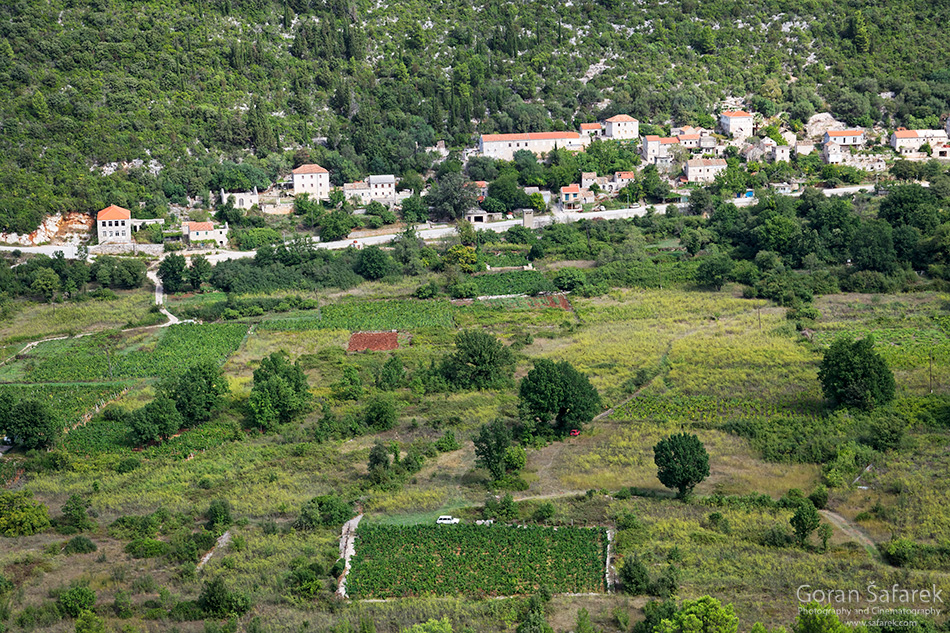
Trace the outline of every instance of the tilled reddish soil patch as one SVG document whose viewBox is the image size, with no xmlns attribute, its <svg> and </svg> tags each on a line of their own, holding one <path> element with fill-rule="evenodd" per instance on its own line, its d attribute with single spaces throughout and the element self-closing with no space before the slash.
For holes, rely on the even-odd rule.
<svg viewBox="0 0 950 633">
<path fill-rule="evenodd" d="M 396 330 L 384 332 L 357 332 L 351 335 L 348 346 L 348 351 L 382 351 L 398 349 L 398 334 Z"/>
</svg>

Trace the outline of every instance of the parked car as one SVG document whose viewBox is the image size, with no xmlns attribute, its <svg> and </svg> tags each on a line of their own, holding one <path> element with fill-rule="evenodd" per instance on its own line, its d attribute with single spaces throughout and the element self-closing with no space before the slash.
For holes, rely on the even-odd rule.
<svg viewBox="0 0 950 633">
<path fill-rule="evenodd" d="M 572 429 L 570 432 L 570 436 L 579 436 L 581 432 L 580 430 L 576 429 Z"/>
<path fill-rule="evenodd" d="M 457 524 L 461 521 L 459 518 L 455 518 L 450 515 L 445 515 L 438 517 L 436 523 L 442 525 L 453 524 Z"/>
</svg>

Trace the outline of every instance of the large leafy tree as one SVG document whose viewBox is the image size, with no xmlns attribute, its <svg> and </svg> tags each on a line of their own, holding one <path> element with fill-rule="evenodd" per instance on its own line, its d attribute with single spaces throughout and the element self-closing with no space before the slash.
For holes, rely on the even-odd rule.
<svg viewBox="0 0 950 633">
<path fill-rule="evenodd" d="M 184 256 L 174 253 L 165 257 L 159 266 L 157 275 L 161 280 L 165 290 L 168 293 L 177 293 L 184 289 L 186 278 L 186 262 Z"/>
<path fill-rule="evenodd" d="M 211 418 L 224 404 L 224 396 L 230 391 L 227 382 L 220 367 L 212 361 L 206 361 L 194 365 L 178 376 L 166 380 L 162 385 L 160 390 L 163 395 L 173 400 L 178 411 L 181 415 L 184 424 L 189 426 L 203 423 Z"/>
<path fill-rule="evenodd" d="M 811 500 L 804 499 L 798 506 L 794 514 L 790 519 L 790 523 L 800 544 L 804 545 L 809 535 L 817 529 L 820 523 L 820 515 Z"/>
<path fill-rule="evenodd" d="M 433 210 L 437 216 L 457 219 L 464 217 L 465 213 L 476 205 L 477 197 L 473 185 L 467 182 L 464 176 L 458 172 L 450 172 L 443 175 L 427 196 L 426 201 Z"/>
<path fill-rule="evenodd" d="M 131 438 L 135 444 L 143 444 L 153 440 L 166 439 L 177 431 L 183 425 L 183 420 L 175 405 L 174 401 L 167 397 L 159 396 L 140 409 L 129 415 L 129 423 Z"/>
<path fill-rule="evenodd" d="M 894 398 L 896 388 L 893 374 L 882 357 L 874 351 L 874 342 L 871 336 L 856 341 L 846 335 L 836 339 L 825 353 L 819 369 L 818 376 L 825 397 L 838 405 L 867 409 L 886 404 Z"/>
<path fill-rule="evenodd" d="M 474 330 L 465 330 L 456 335 L 456 351 L 443 361 L 441 368 L 442 376 L 456 389 L 485 389 L 500 388 L 510 384 L 514 372 L 515 358 L 510 349 L 492 335 Z"/>
<path fill-rule="evenodd" d="M 547 359 L 539 359 L 534 362 L 534 367 L 521 382 L 519 389 L 519 403 L 523 418 L 528 422 L 535 422 L 539 425 L 529 424 L 542 434 L 550 432 L 565 434 L 573 429 L 580 429 L 593 418 L 602 407 L 600 396 L 590 383 L 588 378 L 576 370 L 567 360 L 556 363 Z"/>
<path fill-rule="evenodd" d="M 5 413 L 0 420 L 1 430 L 13 438 L 15 442 L 24 448 L 29 449 L 48 448 L 54 443 L 61 433 L 60 427 L 54 418 L 52 410 L 44 401 L 35 399 L 28 399 L 12 404 L 10 400 L 0 403 L 0 414 Z"/>
<path fill-rule="evenodd" d="M 477 465 L 486 469 L 494 480 L 498 480 L 504 477 L 506 470 L 506 455 L 511 444 L 512 438 L 512 432 L 502 419 L 496 419 L 489 424 L 482 426 L 473 441 L 474 443 Z"/>
<path fill-rule="evenodd" d="M 713 633 L 737 633 L 739 621 L 731 604 L 723 605 L 716 599 L 709 596 L 704 596 L 695 600 L 686 600 L 672 618 L 662 620 L 655 629 L 656 633 L 690 633 L 694 632 Z"/>
<path fill-rule="evenodd" d="M 695 486 L 709 476 L 709 456 L 704 446 L 696 435 L 683 432 L 671 435 L 654 445 L 655 463 L 658 469 L 657 477 L 663 485 L 671 489 L 676 489 L 680 498 L 688 496 Z"/>
<path fill-rule="evenodd" d="M 249 405 L 255 424 L 265 430 L 271 430 L 278 424 L 284 424 L 291 421 L 297 416 L 309 410 L 311 402 L 311 396 L 307 379 L 298 362 L 291 364 L 287 353 L 281 350 L 262 359 L 260 367 L 253 373 L 253 384 L 249 400 Z"/>
</svg>

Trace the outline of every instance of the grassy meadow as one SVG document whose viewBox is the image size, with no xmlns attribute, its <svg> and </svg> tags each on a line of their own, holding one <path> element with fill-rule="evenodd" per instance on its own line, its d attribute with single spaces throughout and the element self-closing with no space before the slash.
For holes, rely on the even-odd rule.
<svg viewBox="0 0 950 633">
<path fill-rule="evenodd" d="M 88 414 L 86 423 L 71 429 L 46 463 L 15 450 L 3 459 L 27 472 L 17 485 L 48 506 L 55 521 L 70 494 L 86 498 L 95 526 L 84 532 L 98 547 L 97 553 L 63 555 L 69 535 L 50 531 L 1 541 L 0 571 L 19 587 L 10 601 L 8 630 L 72 630 L 68 619 L 36 624 L 58 590 L 80 581 L 98 594 L 98 610 L 116 630 L 209 631 L 181 614 L 209 579 L 220 575 L 255 604 L 240 626 L 249 631 L 255 617 L 275 630 L 341 631 L 372 619 L 378 631 L 396 631 L 421 620 L 446 617 L 461 630 L 510 631 L 522 615 L 526 596 L 484 601 L 439 594 L 381 602 L 327 603 L 328 586 L 301 585 L 312 564 L 325 576 L 337 558 L 338 527 L 302 529 L 296 524 L 302 505 L 330 492 L 359 503 L 368 525 L 397 529 L 432 523 L 441 513 L 476 520 L 489 492 L 487 473 L 476 467 L 472 439 L 482 424 L 519 415 L 516 385 L 498 391 L 427 393 L 417 377 L 451 350 L 456 331 L 465 327 L 493 333 L 516 349 L 516 379 L 528 373 L 535 358 L 567 360 L 588 376 L 603 398 L 604 412 L 578 436 L 528 448 L 523 490 L 513 490 L 520 522 L 532 523 L 541 504 L 554 504 L 545 525 L 610 527 L 615 568 L 634 555 L 658 578 L 674 565 L 680 599 L 711 595 L 734 604 L 745 632 L 757 621 L 788 626 L 796 615 L 795 587 L 802 584 L 863 588 L 868 582 L 947 585 L 946 569 L 895 568 L 870 555 L 851 535 L 835 528 L 825 550 L 814 535 L 807 548 L 775 540 L 790 533 L 791 510 L 776 504 L 794 488 L 807 495 L 834 476 L 845 482 L 831 489 L 828 507 L 880 545 L 899 535 L 938 548 L 950 531 L 947 499 L 950 435 L 937 414 L 950 390 L 946 296 L 926 293 L 902 296 L 831 295 L 815 301 L 821 318 L 798 327 L 769 302 L 741 298 L 734 291 L 622 290 L 597 298 L 569 297 L 570 310 L 523 302 L 422 302 L 383 286 L 320 298 L 324 323 L 302 326 L 317 313 L 267 315 L 237 324 L 194 325 L 125 334 L 113 343 L 111 361 L 91 337 L 48 342 L 0 367 L 1 390 L 47 397 L 68 425 Z M 870 428 L 864 417 L 831 411 L 818 389 L 817 370 L 823 348 L 840 334 L 871 335 L 897 376 L 898 408 L 909 422 L 900 444 L 884 451 L 865 451 L 857 445 Z M 95 405 L 110 400 L 131 411 L 154 397 L 156 380 L 199 357 L 220 361 L 232 391 L 225 408 L 211 422 L 136 452 L 123 425 L 94 412 Z M 246 399 L 261 358 L 282 349 L 305 370 L 317 403 L 311 413 L 269 435 L 246 429 Z M 189 534 L 203 534 L 204 514 L 213 499 L 227 499 L 232 511 L 231 540 L 203 568 L 162 557 L 133 558 L 131 538 L 110 526 L 161 511 L 162 522 L 150 537 L 176 550 Z M 364 400 L 340 400 L 333 389 L 347 367 L 356 368 L 366 396 L 373 395 L 380 369 L 395 354 L 408 370 L 406 386 L 393 392 L 399 420 L 389 431 L 321 441 L 320 429 L 328 420 L 358 419 Z M 657 479 L 652 447 L 663 437 L 684 430 L 696 433 L 710 454 L 710 474 L 689 502 L 676 501 Z M 635 622 L 646 599 L 598 590 L 580 597 L 554 596 L 548 616 L 556 631 L 570 631 L 582 606 L 602 631 L 622 631 L 623 613 Z M 425 455 L 420 469 L 399 485 L 369 486 L 367 476 L 368 454 L 376 440 Z M 347 353 L 350 332 L 364 326 L 399 330 L 399 350 Z M 430 448 L 447 430 L 455 434 L 461 448 L 439 453 Z M 132 604 L 129 618 L 115 617 L 112 602 L 128 594 Z M 89 316 L 76 327 L 94 329 L 118 315 L 106 309 L 96 320 Z M 222 300 L 198 296 L 178 298 L 180 303 Z M 849 484 L 871 464 L 857 486 Z M 131 310 L 138 297 L 122 298 Z"/>
</svg>

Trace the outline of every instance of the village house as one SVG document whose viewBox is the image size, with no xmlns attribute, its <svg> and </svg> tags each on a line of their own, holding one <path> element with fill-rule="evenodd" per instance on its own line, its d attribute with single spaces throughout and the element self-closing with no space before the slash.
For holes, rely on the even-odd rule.
<svg viewBox="0 0 950 633">
<path fill-rule="evenodd" d="M 625 114 L 620 114 L 609 118 L 604 123 L 605 135 L 607 138 L 620 140 L 627 139 L 635 139 L 639 137 L 639 124 L 638 120 Z"/>
<path fill-rule="evenodd" d="M 603 127 L 600 123 L 594 122 L 596 123 L 583 123 L 579 125 L 580 135 L 583 137 L 591 139 L 601 137 L 603 134 Z"/>
<path fill-rule="evenodd" d="M 319 200 L 325 200 L 329 199 L 330 186 L 329 173 L 326 169 L 316 164 L 306 164 L 300 166 L 292 171 L 294 192 L 295 196 L 305 193 L 309 194 L 311 198 Z"/>
<path fill-rule="evenodd" d="M 474 181 L 473 183 L 478 202 L 482 202 L 487 195 L 488 189 L 488 181 Z"/>
<path fill-rule="evenodd" d="M 129 210 L 115 205 L 111 205 L 98 212 L 96 220 L 98 243 L 132 243 L 131 228 L 131 214 Z"/>
<path fill-rule="evenodd" d="M 560 200 L 562 207 L 566 210 L 575 210 L 580 207 L 581 195 L 581 187 L 577 184 L 571 184 L 561 188 L 560 193 Z"/>
<path fill-rule="evenodd" d="M 482 155 L 497 159 L 512 160 L 514 153 L 520 150 L 528 150 L 540 157 L 544 156 L 554 149 L 566 149 L 572 151 L 581 151 L 590 143 L 591 139 L 576 132 L 559 131 L 554 132 L 503 134 L 484 134 L 480 136 L 478 152 Z"/>
<path fill-rule="evenodd" d="M 641 148 L 641 155 L 644 161 L 648 164 L 655 164 L 669 161 L 670 157 L 669 151 L 671 147 L 679 144 L 679 139 L 675 137 L 661 137 L 657 135 L 647 135 L 643 137 Z"/>
<path fill-rule="evenodd" d="M 835 142 L 826 142 L 823 147 L 822 154 L 823 160 L 828 164 L 841 164 L 844 160 L 844 150 L 841 145 Z"/>
<path fill-rule="evenodd" d="M 367 204 L 373 201 L 377 201 L 392 204 L 396 199 L 396 178 L 392 175 L 371 175 L 364 181 L 356 181 L 343 184 L 343 193 L 347 199 L 356 198 L 360 204 Z"/>
<path fill-rule="evenodd" d="M 202 242 L 214 241 L 219 247 L 226 247 L 228 240 L 228 232 L 229 230 L 227 222 L 223 227 L 215 227 L 212 222 L 184 222 L 182 225 L 182 238 L 190 245 Z"/>
<path fill-rule="evenodd" d="M 221 204 L 226 204 L 229 197 L 234 197 L 234 209 L 250 210 L 253 206 L 260 204 L 260 197 L 256 185 L 251 192 L 226 193 L 223 187 L 220 191 L 220 196 Z"/>
<path fill-rule="evenodd" d="M 812 143 L 806 143 L 798 142 L 795 146 L 795 150 L 796 156 L 802 156 L 807 155 L 813 152 L 815 148 Z"/>
<path fill-rule="evenodd" d="M 754 124 L 753 115 L 745 111 L 740 110 L 736 111 L 724 111 L 720 113 L 719 124 L 723 131 L 734 138 L 742 138 L 752 136 L 754 132 Z"/>
<path fill-rule="evenodd" d="M 864 130 L 858 129 L 851 129 L 847 130 L 830 130 L 826 132 L 823 138 L 823 143 L 826 144 L 833 142 L 843 147 L 856 147 L 863 146 L 865 142 L 865 134 Z"/>
<path fill-rule="evenodd" d="M 589 190 L 593 185 L 597 185 L 601 192 L 612 194 L 617 193 L 630 182 L 636 179 L 636 172 L 632 171 L 616 172 L 610 176 L 597 176 L 595 172 L 582 172 L 580 188 L 583 190 Z"/>
<path fill-rule="evenodd" d="M 916 130 L 908 130 L 904 128 L 899 128 L 890 136 L 890 145 L 897 153 L 902 155 L 919 153 L 923 145 L 928 144 L 932 149 L 936 146 L 941 146 L 946 144 L 948 140 L 948 133 L 944 130 L 930 130 L 926 129 Z"/>
<path fill-rule="evenodd" d="M 790 162 L 791 147 L 787 145 L 777 145 L 777 144 L 771 148 L 770 158 L 772 162 Z"/>
<path fill-rule="evenodd" d="M 699 158 L 686 161 L 685 173 L 687 182 L 711 182 L 715 179 L 717 175 L 723 172 L 727 169 L 727 162 L 723 159 L 705 159 Z"/>
</svg>

